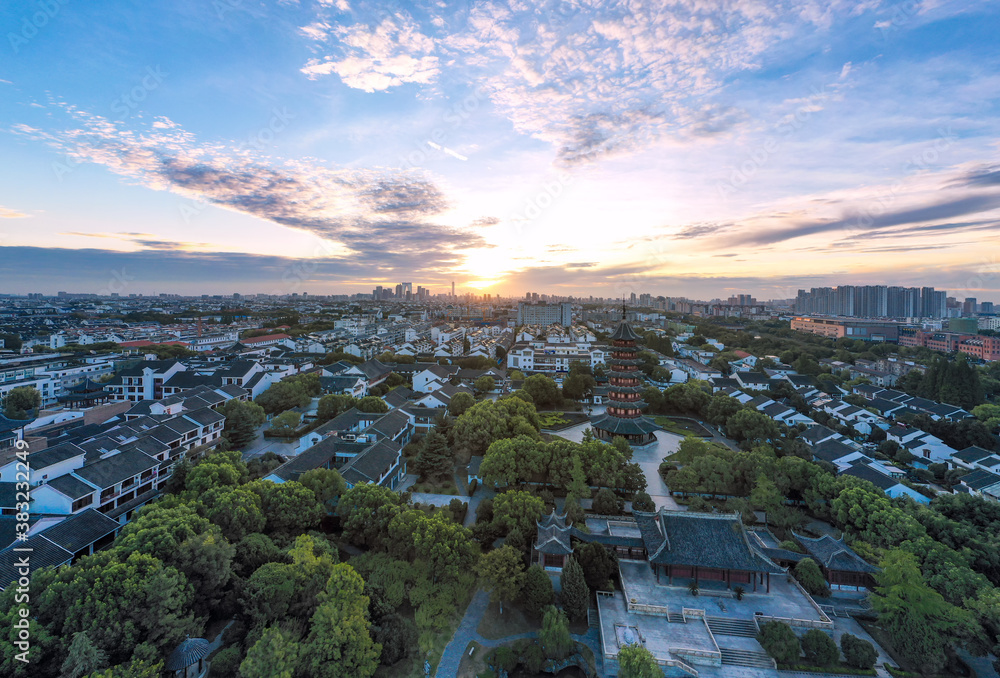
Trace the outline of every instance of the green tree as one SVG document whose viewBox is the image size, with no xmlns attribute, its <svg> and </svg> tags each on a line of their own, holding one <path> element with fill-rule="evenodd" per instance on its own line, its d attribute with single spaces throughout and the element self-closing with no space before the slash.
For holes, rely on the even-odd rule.
<svg viewBox="0 0 1000 678">
<path fill-rule="evenodd" d="M 608 586 L 618 567 L 617 561 L 604 545 L 596 543 L 580 544 L 575 551 L 575 557 L 583 569 L 587 585 L 592 590 L 614 590 Z"/>
<path fill-rule="evenodd" d="M 263 531 L 266 521 L 259 496 L 248 488 L 227 486 L 209 489 L 202 497 L 202 502 L 206 507 L 205 514 L 211 522 L 219 526 L 224 536 L 231 542 L 235 543 L 240 541 L 250 534 Z"/>
<path fill-rule="evenodd" d="M 819 566 L 812 558 L 804 558 L 797 563 L 794 568 L 794 576 L 809 594 L 828 598 L 830 594 L 830 590 Z"/>
<path fill-rule="evenodd" d="M 544 607 L 551 604 L 554 598 L 554 593 L 551 579 L 541 566 L 537 564 L 533 564 L 527 569 L 522 594 L 526 611 L 533 616 L 538 616 Z"/>
<path fill-rule="evenodd" d="M 284 380 L 274 384 L 256 398 L 256 403 L 263 408 L 267 414 L 275 414 L 308 405 L 310 401 L 310 397 L 304 386 L 300 383 L 289 380 Z"/>
<path fill-rule="evenodd" d="M 463 391 L 458 393 L 453 396 L 448 406 L 448 413 L 452 416 L 457 417 L 463 414 L 476 403 L 472 395 Z"/>
<path fill-rule="evenodd" d="M 897 650 L 929 673 L 935 673 L 941 670 L 946 662 L 945 651 L 960 623 L 958 610 L 946 602 L 942 596 L 924 583 L 916 557 L 912 554 L 898 549 L 890 550 L 880 563 L 881 571 L 876 576 L 877 585 L 872 601 L 873 608 L 879 615 L 879 623 L 890 635 Z"/>
<path fill-rule="evenodd" d="M 570 634 L 569 623 L 565 613 L 551 605 L 545 608 L 542 621 L 542 627 L 538 635 L 547 658 L 557 661 L 564 659 L 572 650 L 574 646 L 574 642 Z"/>
<path fill-rule="evenodd" d="M 266 521 L 265 531 L 270 534 L 278 533 L 290 535 L 303 533 L 318 526 L 326 511 L 317 499 L 313 491 L 298 482 L 292 481 L 281 483 L 260 480 L 251 482 L 247 486 L 260 496 Z"/>
<path fill-rule="evenodd" d="M 620 669 L 619 678 L 662 678 L 663 672 L 651 652 L 641 645 L 635 644 L 629 644 L 620 648 L 618 658 Z"/>
<path fill-rule="evenodd" d="M 562 396 L 558 387 L 553 379 L 541 374 L 535 374 L 524 380 L 524 384 L 522 388 L 532 397 L 534 403 L 539 407 L 555 407 L 561 405 L 562 400 Z"/>
<path fill-rule="evenodd" d="M 454 469 L 454 458 L 448 446 L 446 437 L 435 428 L 430 431 L 424 438 L 414 466 L 419 475 L 423 478 L 428 479 L 450 477 Z"/>
<path fill-rule="evenodd" d="M 299 664 L 301 648 L 298 642 L 291 634 L 276 627 L 269 627 L 264 630 L 259 639 L 249 649 L 245 658 L 239 666 L 239 671 L 241 678 L 293 678 Z"/>
<path fill-rule="evenodd" d="M 508 491 L 495 497 L 493 503 L 494 525 L 501 527 L 506 533 L 515 527 L 519 528 L 524 535 L 533 534 L 537 531 L 537 522 L 544 514 L 544 503 L 542 499 L 524 491 Z"/>
<path fill-rule="evenodd" d="M 593 391 L 596 386 L 596 382 L 594 378 L 588 374 L 576 373 L 568 376 L 564 379 L 562 389 L 562 395 L 566 398 L 573 400 L 582 400 L 588 397 Z"/>
<path fill-rule="evenodd" d="M 607 488 L 602 488 L 597 492 L 592 505 L 593 512 L 602 515 L 620 515 L 623 503 L 613 491 Z"/>
<path fill-rule="evenodd" d="M 574 557 L 569 557 L 564 565 L 561 577 L 561 596 L 563 607 L 573 621 L 581 621 L 586 618 L 589 607 L 590 592 L 587 585 L 583 569 Z"/>
<path fill-rule="evenodd" d="M 801 640 L 801 647 L 807 662 L 813 665 L 824 666 L 830 666 L 839 662 L 840 653 L 834 640 L 826 633 L 817 629 L 811 629 L 804 634 Z"/>
<path fill-rule="evenodd" d="M 355 407 L 361 412 L 378 414 L 388 412 L 388 405 L 380 398 L 376 396 L 366 396 L 358 401 Z"/>
<path fill-rule="evenodd" d="M 878 658 L 878 654 L 872 643 L 848 633 L 841 635 L 841 648 L 846 663 L 853 667 L 865 670 L 869 670 L 873 668 Z"/>
<path fill-rule="evenodd" d="M 316 468 L 303 473 L 298 480 L 300 484 L 313 492 L 319 502 L 331 513 L 335 510 L 339 499 L 347 490 L 346 483 L 340 473 L 334 469 Z"/>
<path fill-rule="evenodd" d="M 73 639 L 69 647 L 68 653 L 61 667 L 61 675 L 66 678 L 76 678 L 99 671 L 107 665 L 105 653 L 93 644 L 86 632 L 79 631 L 73 634 Z"/>
<path fill-rule="evenodd" d="M 729 419 L 743 408 L 742 404 L 736 399 L 722 393 L 712 396 L 706 411 L 706 417 L 707 421 L 717 426 L 725 425 Z"/>
<path fill-rule="evenodd" d="M 501 615 L 503 611 L 503 600 L 514 600 L 520 593 L 524 585 L 525 579 L 523 557 L 517 549 L 507 545 L 483 555 L 475 569 L 491 594 L 491 601 L 499 603 Z"/>
<path fill-rule="evenodd" d="M 378 668 L 382 647 L 372 640 L 370 629 L 371 625 L 367 616 L 369 598 L 363 594 L 364 581 L 349 564 L 337 564 L 319 600 L 319 605 L 310 623 L 310 633 L 302 645 L 302 668 L 308 675 L 320 678 L 370 678 Z"/>
<path fill-rule="evenodd" d="M 485 374 L 476 379 L 474 383 L 474 389 L 479 394 L 485 394 L 493 391 L 495 387 L 495 380 L 492 376 Z"/>
<path fill-rule="evenodd" d="M 319 401 L 317 408 L 317 421 L 322 423 L 330 420 L 342 413 L 347 411 L 356 405 L 357 399 L 350 395 L 344 394 L 331 394 L 323 396 Z"/>
<path fill-rule="evenodd" d="M 221 411 L 226 417 L 224 433 L 232 449 L 241 450 L 256 438 L 258 429 L 266 419 L 266 414 L 259 404 L 234 398 L 226 402 Z"/>
<path fill-rule="evenodd" d="M 790 626 L 782 622 L 770 621 L 761 626 L 757 639 L 766 652 L 780 664 L 793 664 L 798 662 L 801 654 L 800 641 Z"/>
<path fill-rule="evenodd" d="M 68 647 L 76 631 L 86 633 L 93 645 L 105 654 L 112 665 L 128 661 L 137 645 L 147 641 L 164 654 L 168 653 L 188 635 L 196 635 L 200 627 L 193 614 L 194 592 L 183 573 L 148 554 L 136 552 L 123 558 L 117 550 L 101 552 L 82 559 L 75 565 L 54 570 L 40 570 L 33 574 L 32 589 L 41 592 L 32 602 L 36 619 Z"/>
<path fill-rule="evenodd" d="M 455 421 L 454 430 L 455 445 L 468 455 L 484 455 L 491 443 L 499 439 L 512 438 L 522 434 L 536 439 L 540 428 L 540 421 L 533 405 L 515 397 L 504 397 L 497 400 L 484 400 L 471 407 Z"/>
<path fill-rule="evenodd" d="M 270 432 L 277 436 L 289 437 L 295 435 L 301 422 L 302 416 L 300 413 L 292 411 L 286 411 L 274 417 L 271 422 L 270 428 Z"/>
<path fill-rule="evenodd" d="M 402 511 L 403 497 L 399 494 L 384 486 L 366 483 L 359 483 L 350 489 L 342 496 L 337 508 L 337 513 L 341 517 L 344 537 L 348 542 L 357 545 L 386 550 L 389 525 L 393 518 Z"/>
<path fill-rule="evenodd" d="M 4 400 L 5 406 L 5 414 L 9 419 L 22 420 L 29 418 L 31 412 L 37 410 L 41 405 L 42 400 L 40 392 L 32 386 L 22 386 L 13 388 L 7 394 Z"/>
<path fill-rule="evenodd" d="M 743 409 L 730 416 L 726 423 L 726 431 L 727 435 L 737 441 L 742 449 L 749 450 L 759 445 L 766 444 L 778 436 L 778 427 L 775 421 L 763 413 L 750 409 Z"/>
<path fill-rule="evenodd" d="M 651 512 L 655 510 L 655 505 L 649 494 L 644 491 L 639 491 L 634 494 L 632 501 L 632 507 L 633 511 Z"/>
</svg>

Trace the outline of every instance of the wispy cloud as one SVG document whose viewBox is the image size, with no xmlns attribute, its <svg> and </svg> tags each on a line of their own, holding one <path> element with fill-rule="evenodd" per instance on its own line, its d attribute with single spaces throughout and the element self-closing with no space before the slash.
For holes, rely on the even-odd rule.
<svg viewBox="0 0 1000 678">
<path fill-rule="evenodd" d="M 70 107 L 71 124 L 62 129 L 43 131 L 22 125 L 13 127 L 15 133 L 45 141 L 74 161 L 99 164 L 136 183 L 264 219 L 283 226 L 313 233 L 330 244 L 316 255 L 348 254 L 360 261 L 382 263 L 413 271 L 458 264 L 463 260 L 462 249 L 486 245 L 475 233 L 461 233 L 430 220 L 449 206 L 445 196 L 433 181 L 420 172 L 371 169 L 334 169 L 307 160 L 278 160 L 218 143 L 203 143 L 173 122 L 161 117 L 145 131 L 128 130 L 123 124 Z"/>
<path fill-rule="evenodd" d="M 432 86 L 476 81 L 519 132 L 550 142 L 561 164 L 572 165 L 645 147 L 650 140 L 663 136 L 689 140 L 723 136 L 747 120 L 747 113 L 720 97 L 729 78 L 759 69 L 767 51 L 803 31 L 827 30 L 836 20 L 872 9 L 878 2 L 797 3 L 750 0 L 729 3 L 686 0 L 667 4 L 659 0 L 638 0 L 625 4 L 611 0 L 582 3 L 552 0 L 529 3 L 495 0 L 458 8 L 448 2 L 387 13 L 382 3 L 357 3 L 350 14 L 355 23 L 345 24 L 347 17 L 321 6 L 315 21 L 301 29 L 320 54 L 301 69 L 312 78 L 336 74 L 346 85 L 371 92 L 410 83 Z"/>
<path fill-rule="evenodd" d="M 0 218 L 10 218 L 8 219 L 27 218 L 31 216 L 31 215 L 12 209 L 0 206 Z"/>
</svg>

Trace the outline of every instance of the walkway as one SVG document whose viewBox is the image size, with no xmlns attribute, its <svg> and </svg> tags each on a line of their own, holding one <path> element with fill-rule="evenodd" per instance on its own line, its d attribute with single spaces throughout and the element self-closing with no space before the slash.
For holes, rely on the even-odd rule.
<svg viewBox="0 0 1000 678">
<path fill-rule="evenodd" d="M 713 435 L 710 439 L 702 438 L 704 440 L 718 443 L 727 447 L 735 451 L 740 451 L 738 445 L 733 441 L 723 436 L 717 428 L 706 422 L 696 418 L 684 416 L 669 415 L 672 419 L 690 421 L 694 422 L 701 425 Z"/>
<path fill-rule="evenodd" d="M 536 638 L 539 632 L 534 631 L 517 634 L 498 639 L 486 639 L 479 634 L 477 629 L 490 603 L 489 594 L 482 590 L 478 590 L 469 605 L 454 635 L 444 651 L 435 673 L 436 678 L 457 678 L 459 666 L 470 642 L 474 641 L 487 648 L 491 648 L 525 638 Z M 599 629 L 591 627 L 584 635 L 572 635 L 574 640 L 587 646 L 594 653 L 598 676 L 603 676 L 603 657 L 600 645 Z"/>
</svg>

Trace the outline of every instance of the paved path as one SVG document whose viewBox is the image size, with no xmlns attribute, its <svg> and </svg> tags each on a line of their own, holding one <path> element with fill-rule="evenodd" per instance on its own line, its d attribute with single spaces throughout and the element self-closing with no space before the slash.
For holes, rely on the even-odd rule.
<svg viewBox="0 0 1000 678">
<path fill-rule="evenodd" d="M 470 642 L 474 641 L 487 648 L 491 648 L 526 638 L 536 638 L 539 632 L 534 631 L 517 634 L 498 639 L 486 639 L 479 634 L 477 629 L 488 608 L 490 602 L 488 594 L 482 590 L 478 590 L 469 605 L 454 635 L 444 651 L 435 673 L 435 678 L 457 678 L 460 663 Z M 600 646 L 599 630 L 591 627 L 584 635 L 572 634 L 573 639 L 589 647 L 594 654 L 597 667 L 597 676 L 603 676 L 603 657 Z"/>
<path fill-rule="evenodd" d="M 265 423 L 262 427 L 258 429 L 256 439 L 247 445 L 242 452 L 242 457 L 245 462 L 255 457 L 260 456 L 269 451 L 272 451 L 286 458 L 295 457 L 298 453 L 296 449 L 298 442 L 297 438 L 293 443 L 284 442 L 282 439 L 268 438 L 264 438 L 263 431 L 269 427 L 270 423 Z"/>
<path fill-rule="evenodd" d="M 691 421 L 701 425 L 712 434 L 711 441 L 725 446 L 735 451 L 740 451 L 738 445 L 733 441 L 723 436 L 717 428 L 707 422 L 691 417 L 670 415 L 671 419 Z"/>
</svg>

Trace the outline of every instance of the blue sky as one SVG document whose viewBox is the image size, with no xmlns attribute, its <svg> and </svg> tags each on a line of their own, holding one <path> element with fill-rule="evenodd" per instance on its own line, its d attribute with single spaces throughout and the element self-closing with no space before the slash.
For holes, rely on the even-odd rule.
<svg viewBox="0 0 1000 678">
<path fill-rule="evenodd" d="M 0 10 L 0 274 L 4 292 L 54 291 L 340 293 L 408 279 L 443 292 L 453 279 L 459 288 L 519 295 L 529 290 L 613 296 L 633 291 L 707 298 L 749 291 L 764 299 L 790 297 L 800 287 L 850 283 L 935 285 L 956 295 L 1000 301 L 1000 158 L 1000 11 L 988 1 L 825 2 L 721 1 L 370 3 L 340 0 L 125 3 L 7 2 Z"/>
</svg>

